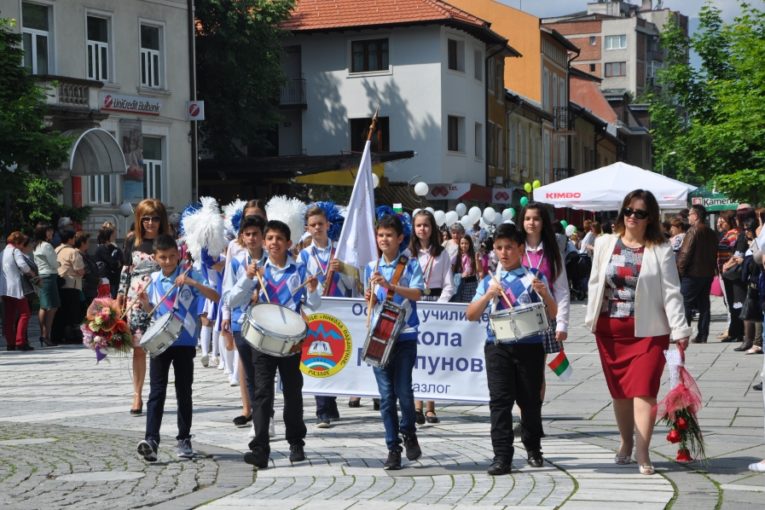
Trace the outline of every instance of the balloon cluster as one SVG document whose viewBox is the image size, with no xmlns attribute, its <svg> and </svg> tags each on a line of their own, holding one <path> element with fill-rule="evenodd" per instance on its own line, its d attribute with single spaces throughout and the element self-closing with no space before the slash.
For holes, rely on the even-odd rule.
<svg viewBox="0 0 765 510">
<path fill-rule="evenodd" d="M 525 182 L 523 188 L 526 193 L 531 194 L 533 190 L 538 189 L 542 184 L 538 179 L 531 182 Z M 520 200 L 521 207 L 525 207 L 529 202 L 529 197 L 522 197 Z"/>
<path fill-rule="evenodd" d="M 475 205 L 469 209 L 464 203 L 458 203 L 454 210 L 446 212 L 442 210 L 431 211 L 438 226 L 450 228 L 455 224 L 461 224 L 466 231 L 477 223 L 483 228 L 494 226 L 507 222 L 511 222 L 515 216 L 515 210 L 512 208 L 507 208 L 502 211 L 495 210 L 493 207 L 487 207 L 483 210 Z M 416 214 L 417 210 L 413 213 Z"/>
</svg>

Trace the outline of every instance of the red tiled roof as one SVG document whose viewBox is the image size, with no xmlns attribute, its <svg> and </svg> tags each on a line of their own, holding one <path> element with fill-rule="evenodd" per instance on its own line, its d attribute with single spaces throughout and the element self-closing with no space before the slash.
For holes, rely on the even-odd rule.
<svg viewBox="0 0 765 510">
<path fill-rule="evenodd" d="M 604 121 L 614 124 L 617 122 L 618 118 L 616 113 L 608 102 L 603 94 L 597 81 L 587 80 L 576 76 L 572 74 L 570 78 L 570 100 L 583 107 L 589 110 L 595 115 Z"/>
<path fill-rule="evenodd" d="M 504 39 L 490 30 L 490 23 L 440 0 L 297 0 L 292 16 L 282 24 L 282 28 L 293 31 L 315 31 L 383 25 L 399 25 L 446 22 L 470 26 L 475 29 L 484 30 L 489 34 Z"/>
</svg>

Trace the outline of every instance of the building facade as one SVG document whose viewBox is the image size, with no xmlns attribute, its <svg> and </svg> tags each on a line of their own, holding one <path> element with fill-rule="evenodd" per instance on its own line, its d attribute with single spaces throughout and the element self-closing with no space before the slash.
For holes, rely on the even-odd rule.
<svg viewBox="0 0 765 510">
<path fill-rule="evenodd" d="M 190 129 L 188 118 L 191 21 L 188 2 L 184 0 L 151 0 L 131 1 L 109 0 L 0 0 L 0 16 L 16 19 L 16 28 L 22 35 L 25 65 L 46 91 L 48 107 L 47 121 L 51 127 L 66 133 L 73 140 L 69 159 L 57 174 L 64 183 L 64 203 L 75 207 L 90 206 L 94 210 L 84 228 L 93 231 L 105 220 L 115 222 L 124 236 L 131 219 L 118 213 L 144 198 L 159 198 L 173 211 L 181 209 L 191 201 L 193 180 Z"/>
</svg>

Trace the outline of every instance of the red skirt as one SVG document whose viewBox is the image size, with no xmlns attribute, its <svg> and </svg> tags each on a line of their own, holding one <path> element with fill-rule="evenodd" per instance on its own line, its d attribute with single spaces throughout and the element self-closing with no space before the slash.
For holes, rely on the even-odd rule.
<svg viewBox="0 0 765 510">
<path fill-rule="evenodd" d="M 623 399 L 641 397 L 657 398 L 661 378 L 665 363 L 664 351 L 669 348 L 669 335 L 653 337 L 634 337 L 634 318 L 611 318 L 601 314 L 596 325 L 595 335 L 606 382 L 613 399 Z"/>
</svg>

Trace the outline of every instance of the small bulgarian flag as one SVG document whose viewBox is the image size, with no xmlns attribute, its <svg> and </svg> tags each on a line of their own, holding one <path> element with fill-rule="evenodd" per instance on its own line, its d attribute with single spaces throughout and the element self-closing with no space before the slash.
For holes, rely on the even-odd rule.
<svg viewBox="0 0 765 510">
<path fill-rule="evenodd" d="M 548 365 L 551 370 L 563 381 L 568 380 L 571 376 L 573 374 L 573 370 L 565 353 L 562 349 L 558 354 Z"/>
</svg>

